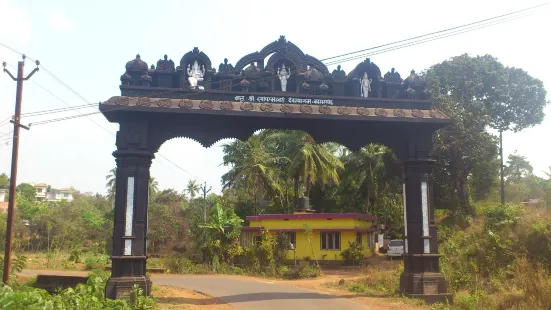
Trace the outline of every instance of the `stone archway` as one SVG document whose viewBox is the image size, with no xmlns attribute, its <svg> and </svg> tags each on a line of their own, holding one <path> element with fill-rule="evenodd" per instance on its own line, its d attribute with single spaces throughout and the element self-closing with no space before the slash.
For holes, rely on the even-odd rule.
<svg viewBox="0 0 551 310">
<path fill-rule="evenodd" d="M 432 200 L 432 174 L 434 163 L 431 154 L 433 132 L 451 123 L 446 116 L 434 109 L 422 90 L 422 78 L 417 79 L 416 89 L 409 88 L 409 84 L 379 78 L 376 98 L 361 98 L 353 91 L 323 96 L 276 92 L 266 93 L 249 93 L 246 88 L 241 91 L 207 89 L 203 91 L 176 87 L 160 87 L 155 81 L 158 75 L 170 74 L 175 81 L 182 75 L 176 70 L 172 73 L 151 71 L 145 73 L 144 84 L 128 83 L 127 79 L 136 76 L 136 72 L 125 72 L 121 87 L 122 94 L 100 104 L 99 108 L 108 120 L 120 124 L 116 142 L 117 150 L 113 153 L 117 163 L 117 170 L 112 265 L 112 274 L 106 288 L 106 297 L 117 298 L 137 284 L 149 295 L 150 282 L 146 275 L 147 247 L 146 249 L 149 168 L 155 153 L 164 142 L 175 137 L 189 137 L 207 147 L 224 138 L 246 139 L 256 131 L 264 128 L 301 130 L 310 134 L 318 143 L 337 142 L 354 151 L 369 143 L 381 143 L 391 148 L 404 165 L 405 237 L 407 252 L 404 256 L 405 270 L 401 277 L 401 291 L 412 297 L 419 297 L 431 302 L 449 299 L 444 277 L 439 271 L 439 258 Z M 329 84 L 343 82 L 343 75 L 330 75 L 327 70 L 324 76 Z M 281 39 L 269 45 L 269 50 L 275 49 L 274 44 L 286 44 Z M 224 79 L 229 77 L 214 73 L 212 79 Z M 394 93 L 391 99 L 380 94 Z M 351 77 L 345 83 L 355 83 Z M 175 82 L 171 85 L 183 85 Z"/>
</svg>

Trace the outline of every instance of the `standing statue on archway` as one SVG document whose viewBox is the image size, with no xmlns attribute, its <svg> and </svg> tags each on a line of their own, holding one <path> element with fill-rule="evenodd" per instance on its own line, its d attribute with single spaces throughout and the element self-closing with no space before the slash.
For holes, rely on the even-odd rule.
<svg viewBox="0 0 551 310">
<path fill-rule="evenodd" d="M 199 88 L 200 89 L 204 89 L 204 87 L 202 86 L 198 86 L 198 83 L 203 81 L 203 77 L 205 72 L 204 64 L 201 71 L 201 69 L 197 61 L 195 61 L 192 68 L 192 66 L 188 64 L 188 81 L 190 84 L 190 88 L 193 89 Z"/>
<path fill-rule="evenodd" d="M 282 65 L 281 71 L 279 67 L 277 73 L 277 74 L 281 82 L 281 90 L 282 92 L 286 92 L 287 80 L 289 79 L 291 72 L 290 68 L 288 73 L 286 69 L 284 62 Z"/>
<path fill-rule="evenodd" d="M 361 87 L 361 96 L 367 98 L 369 95 L 369 91 L 371 91 L 371 86 L 372 79 L 369 79 L 367 72 L 365 72 L 361 80 L 360 79 Z"/>
</svg>

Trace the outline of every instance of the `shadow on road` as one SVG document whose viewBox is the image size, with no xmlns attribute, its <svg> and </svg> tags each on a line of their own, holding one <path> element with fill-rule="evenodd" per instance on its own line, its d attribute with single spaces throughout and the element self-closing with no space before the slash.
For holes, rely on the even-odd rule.
<svg viewBox="0 0 551 310">
<path fill-rule="evenodd" d="M 314 293 L 296 292 L 298 293 L 286 292 L 264 292 L 262 293 L 257 293 L 241 294 L 218 297 L 221 300 L 227 303 L 234 303 L 256 301 L 274 300 L 305 299 L 338 299 L 338 296 L 329 295 Z"/>
<path fill-rule="evenodd" d="M 180 297 L 155 297 L 155 298 L 158 302 L 163 303 L 182 305 L 218 305 L 227 304 L 224 302 L 222 302 L 214 298 L 210 298 L 207 300 L 203 299 L 199 299 Z"/>
</svg>

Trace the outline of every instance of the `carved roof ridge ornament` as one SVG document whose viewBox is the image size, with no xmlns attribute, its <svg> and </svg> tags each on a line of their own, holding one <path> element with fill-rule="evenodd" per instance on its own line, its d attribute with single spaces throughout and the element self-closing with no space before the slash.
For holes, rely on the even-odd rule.
<svg viewBox="0 0 551 310">
<path fill-rule="evenodd" d="M 305 53 L 294 44 L 286 39 L 283 34 L 279 39 L 268 44 L 262 50 L 245 55 L 236 63 L 235 68 L 236 72 L 241 72 L 247 65 L 253 62 L 263 62 L 268 56 L 272 55 L 271 60 L 275 54 L 278 54 L 287 58 L 292 57 L 297 63 L 297 67 L 309 65 L 313 66 L 323 74 L 328 76 L 329 72 L 327 66 L 317 59 Z M 277 65 L 277 61 L 276 59 L 272 65 Z"/>
<path fill-rule="evenodd" d="M 210 59 L 204 52 L 200 51 L 198 47 L 193 47 L 195 48 L 191 51 L 187 52 L 180 60 L 180 64 L 177 68 L 177 70 L 186 70 L 188 65 L 189 65 L 194 63 L 194 61 L 198 61 L 201 66 L 205 66 L 206 71 L 212 71 L 212 64 Z"/>
<path fill-rule="evenodd" d="M 224 62 L 219 65 L 218 75 L 235 75 L 235 71 L 233 65 L 230 63 L 228 63 L 228 59 L 226 58 L 224 58 Z"/>
<path fill-rule="evenodd" d="M 174 63 L 171 59 L 169 60 L 168 61 L 168 57 L 165 53 L 164 58 L 164 59 L 161 60 L 160 58 L 157 62 L 157 65 L 156 72 L 166 72 L 168 73 L 173 72 L 175 71 L 175 67 Z"/>
<path fill-rule="evenodd" d="M 126 71 L 129 72 L 143 71 L 147 72 L 148 68 L 148 67 L 147 63 L 141 60 L 141 58 L 140 54 L 137 54 L 135 59 L 127 62 L 125 68 L 126 66 Z"/>
</svg>

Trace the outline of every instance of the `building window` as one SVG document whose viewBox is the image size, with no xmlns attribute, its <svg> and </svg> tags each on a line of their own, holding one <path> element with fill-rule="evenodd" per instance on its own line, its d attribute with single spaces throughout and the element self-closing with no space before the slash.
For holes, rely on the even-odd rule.
<svg viewBox="0 0 551 310">
<path fill-rule="evenodd" d="M 68 193 L 64 193 L 64 198 L 68 198 L 69 196 L 69 194 Z"/>
<path fill-rule="evenodd" d="M 258 235 L 254 236 L 254 242 L 257 244 L 261 244 L 262 242 L 262 237 L 261 235 Z"/>
<path fill-rule="evenodd" d="M 340 250 L 340 232 L 322 232 L 321 235 L 321 249 L 324 250 Z"/>
<path fill-rule="evenodd" d="M 37 189 L 38 194 L 39 193 L 42 193 L 42 189 Z"/>
<path fill-rule="evenodd" d="M 296 232 L 284 232 L 282 233 L 281 233 L 290 244 L 290 248 L 292 249 L 296 248 Z"/>
<path fill-rule="evenodd" d="M 362 232 L 357 232 L 356 238 L 356 242 L 358 245 L 362 245 Z"/>
</svg>

